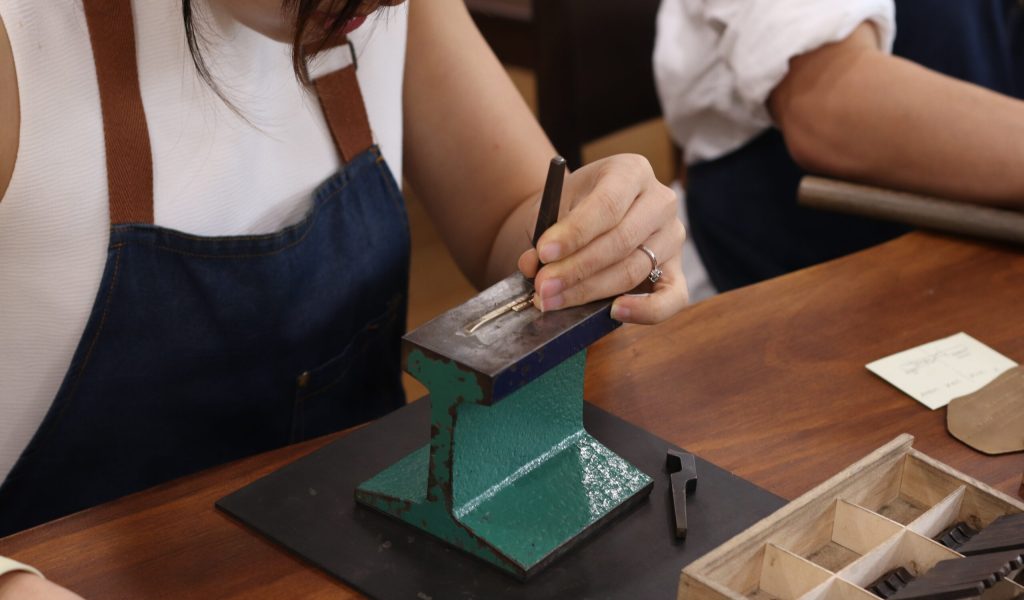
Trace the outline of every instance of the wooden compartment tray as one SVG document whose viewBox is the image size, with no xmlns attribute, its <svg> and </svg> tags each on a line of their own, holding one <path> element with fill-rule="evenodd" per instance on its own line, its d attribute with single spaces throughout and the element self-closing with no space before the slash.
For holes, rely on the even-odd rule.
<svg viewBox="0 0 1024 600">
<path fill-rule="evenodd" d="M 866 587 L 892 569 L 903 566 L 916 577 L 930 570 L 937 562 L 962 556 L 932 539 L 951 526 L 962 521 L 976 530 L 984 527 L 1000 516 L 1024 512 L 1022 503 L 913 449 L 913 437 L 905 433 L 686 567 L 682 573 L 678 593 L 679 600 L 755 599 L 762 600 L 878 600 Z M 1024 597 L 1024 587 L 1007 578 L 981 595 L 984 600 Z"/>
</svg>

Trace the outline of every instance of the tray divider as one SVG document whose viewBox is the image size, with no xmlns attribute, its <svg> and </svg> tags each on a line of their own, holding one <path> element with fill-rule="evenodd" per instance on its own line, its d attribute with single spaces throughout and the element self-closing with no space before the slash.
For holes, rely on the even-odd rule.
<svg viewBox="0 0 1024 600">
<path fill-rule="evenodd" d="M 981 493 L 979 489 L 969 487 L 965 493 L 961 511 L 960 518 L 967 521 L 969 525 L 977 529 L 985 528 L 994 520 L 1000 516 L 1022 512 L 1020 505 L 1013 503 L 1017 501 L 1004 502 L 1000 497 Z"/>
<path fill-rule="evenodd" d="M 898 496 L 901 489 L 906 462 L 906 454 L 893 461 L 883 464 L 879 464 L 872 480 L 863 482 L 863 486 L 853 487 L 840 494 L 835 494 L 836 498 L 843 498 L 853 503 L 857 504 L 875 512 L 892 499 Z"/>
<path fill-rule="evenodd" d="M 953 471 L 938 463 L 929 459 L 924 455 L 912 449 L 908 455 L 904 471 L 904 477 L 901 486 L 901 495 L 918 503 L 930 508 L 952 493 L 964 483 Z"/>
<path fill-rule="evenodd" d="M 843 569 L 837 575 L 845 581 L 861 587 L 869 585 L 887 572 L 898 567 L 904 567 L 916 577 L 928 571 L 937 563 L 943 560 L 960 557 L 959 554 L 932 540 L 904 528 L 902 533 L 892 538 Z"/>
<path fill-rule="evenodd" d="M 950 467 L 912 448 L 908 453 L 910 458 L 936 476 L 940 474 L 951 482 L 948 492 L 952 492 L 954 488 L 966 484 L 971 491 L 984 490 L 986 497 L 982 498 L 975 494 L 968 494 L 965 498 L 965 505 L 976 501 L 980 503 L 979 508 L 993 511 L 993 518 L 1002 514 L 1021 512 L 1021 502 L 998 490 L 972 477 L 956 471 Z M 933 482 L 940 477 L 932 477 Z"/>
<path fill-rule="evenodd" d="M 878 597 L 864 589 L 835 576 L 827 582 L 805 594 L 798 600 L 878 600 Z"/>
<path fill-rule="evenodd" d="M 853 503 L 841 499 L 837 501 L 836 516 L 833 527 L 832 540 L 860 555 L 866 554 L 883 542 L 897 535 L 905 528 L 900 524 L 874 512 Z"/>
<path fill-rule="evenodd" d="M 930 508 L 907 526 L 911 531 L 928 538 L 933 538 L 945 529 L 956 523 L 961 511 L 967 487 L 962 485 Z"/>
<path fill-rule="evenodd" d="M 769 542 L 766 548 L 760 576 L 759 589 L 781 600 L 795 600 L 827 581 L 833 576 L 832 572 L 796 554 Z"/>
</svg>

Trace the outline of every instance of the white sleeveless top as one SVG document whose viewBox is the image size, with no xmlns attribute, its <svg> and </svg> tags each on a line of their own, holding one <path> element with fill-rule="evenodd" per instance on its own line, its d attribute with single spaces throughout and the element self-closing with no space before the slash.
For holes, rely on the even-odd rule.
<svg viewBox="0 0 1024 600">
<path fill-rule="evenodd" d="M 0 482 L 5 478 L 41 422 L 55 397 L 90 314 L 105 262 L 109 231 L 105 151 L 99 94 L 82 0 L 0 0 L 0 15 L 9 34 L 18 75 L 21 112 L 20 144 L 12 181 L 0 204 Z M 291 67 L 291 47 L 271 40 L 236 23 L 201 23 L 206 59 L 220 88 L 250 122 L 240 119 L 197 77 L 187 48 L 179 1 L 133 0 L 142 96 L 148 121 L 154 160 L 155 224 L 199 235 L 267 234 L 299 220 L 311 204 L 311 191 L 337 169 L 340 163 L 316 98 L 298 85 Z M 358 75 L 377 144 L 400 182 L 402 151 L 402 87 L 408 10 L 403 6 L 376 15 L 350 36 L 358 54 Z M 347 65 L 351 58 L 345 46 L 319 60 L 314 75 Z"/>
</svg>

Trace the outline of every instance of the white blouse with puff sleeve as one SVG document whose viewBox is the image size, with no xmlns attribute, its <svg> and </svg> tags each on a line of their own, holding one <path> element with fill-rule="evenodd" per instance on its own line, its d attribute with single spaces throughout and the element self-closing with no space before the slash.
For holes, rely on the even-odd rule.
<svg viewBox="0 0 1024 600">
<path fill-rule="evenodd" d="M 658 16 L 654 66 L 658 89 L 666 119 L 676 142 L 684 148 L 686 163 L 692 164 L 715 159 L 739 148 L 773 124 L 766 103 L 770 94 L 786 75 L 790 59 L 825 45 L 845 39 L 863 22 L 870 20 L 877 28 L 882 49 L 891 53 L 895 32 L 895 0 L 689 0 L 663 0 Z"/>
</svg>

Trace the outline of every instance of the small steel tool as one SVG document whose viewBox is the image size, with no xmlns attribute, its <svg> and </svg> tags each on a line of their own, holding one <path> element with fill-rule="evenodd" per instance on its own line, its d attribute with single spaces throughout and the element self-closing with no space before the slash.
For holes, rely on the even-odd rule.
<svg viewBox="0 0 1024 600">
<path fill-rule="evenodd" d="M 551 160 L 542 198 L 532 242 L 533 246 L 536 247 L 540 238 L 547 229 L 557 221 L 560 209 L 560 203 L 566 169 L 566 160 L 560 156 L 555 156 Z"/>
<path fill-rule="evenodd" d="M 905 568 L 901 566 L 887 572 L 881 576 L 874 582 L 864 587 L 869 591 L 879 597 L 885 599 L 889 598 L 905 587 L 916 578 Z"/>
<path fill-rule="evenodd" d="M 674 510 L 675 534 L 678 539 L 685 539 L 688 531 L 686 508 L 687 495 L 695 493 L 697 484 L 697 474 L 694 456 L 688 453 L 674 450 L 667 450 L 667 467 L 670 474 L 670 485 Z"/>
<path fill-rule="evenodd" d="M 972 528 L 965 522 L 958 522 L 949 527 L 933 537 L 934 540 L 953 550 L 960 551 L 957 549 L 969 540 L 979 532 Z M 1021 544 L 1024 545 L 1024 540 Z"/>
<path fill-rule="evenodd" d="M 556 155 L 550 162 L 549 169 L 543 192 L 533 237 L 532 243 L 535 248 L 540 238 L 547 229 L 557 221 L 560 209 L 560 203 L 566 169 L 566 162 L 564 158 Z M 516 297 L 481 316 L 465 328 L 467 333 L 472 334 L 485 325 L 511 312 L 521 312 L 531 307 L 536 292 L 532 288 L 529 292 Z"/>
<path fill-rule="evenodd" d="M 975 555 L 940 561 L 890 597 L 890 600 L 953 600 L 961 598 L 975 598 L 982 595 L 985 591 L 1024 566 L 1024 549 Z"/>
</svg>

